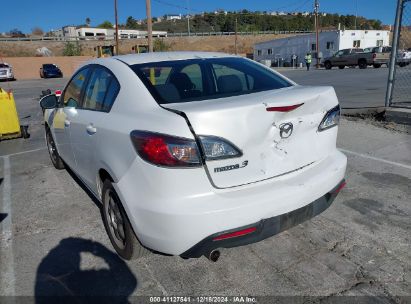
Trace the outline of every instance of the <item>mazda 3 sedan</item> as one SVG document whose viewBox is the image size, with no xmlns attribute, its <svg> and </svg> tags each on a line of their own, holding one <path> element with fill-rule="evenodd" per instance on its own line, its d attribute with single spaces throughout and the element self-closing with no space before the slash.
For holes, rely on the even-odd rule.
<svg viewBox="0 0 411 304">
<path fill-rule="evenodd" d="M 220 249 L 244 245 L 265 239 L 315 216 L 328 208 L 343 186 L 347 159 L 336 147 L 336 142 L 340 112 L 337 98 L 333 87 L 307 87 L 301 86 L 266 67 L 251 60 L 227 54 L 200 52 L 166 52 L 129 55 L 94 60 L 84 65 L 73 75 L 59 98 L 54 95 L 45 96 L 40 103 L 45 111 L 45 129 L 48 148 L 52 162 L 57 169 L 70 168 L 83 182 L 102 204 L 103 221 L 112 245 L 121 257 L 129 259 L 141 256 L 148 250 L 190 258 L 204 255 L 217 261 Z"/>
</svg>

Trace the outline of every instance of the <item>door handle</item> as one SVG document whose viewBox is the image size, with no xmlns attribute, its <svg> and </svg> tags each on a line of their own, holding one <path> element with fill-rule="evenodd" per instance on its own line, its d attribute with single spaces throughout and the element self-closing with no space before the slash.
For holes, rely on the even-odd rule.
<svg viewBox="0 0 411 304">
<path fill-rule="evenodd" d="M 64 122 L 65 127 L 69 127 L 70 125 L 70 121 L 66 119 Z"/>
<path fill-rule="evenodd" d="M 89 124 L 86 128 L 88 134 L 91 135 L 95 134 L 97 132 L 97 128 L 95 127 L 91 124 Z"/>
</svg>

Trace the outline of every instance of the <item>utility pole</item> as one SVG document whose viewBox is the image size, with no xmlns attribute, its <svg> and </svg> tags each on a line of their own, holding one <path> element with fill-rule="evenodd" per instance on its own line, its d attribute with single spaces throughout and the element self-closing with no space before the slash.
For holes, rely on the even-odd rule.
<svg viewBox="0 0 411 304">
<path fill-rule="evenodd" d="M 151 0 L 146 0 L 146 12 L 147 24 L 147 28 L 148 44 L 149 52 L 153 52 L 153 48 L 152 33 L 152 26 L 151 7 Z"/>
<path fill-rule="evenodd" d="M 387 86 L 385 102 L 385 107 L 390 107 L 392 98 L 394 84 L 394 80 L 396 65 L 396 56 L 398 48 L 400 35 L 401 31 L 403 11 L 404 7 L 404 3 L 408 0 L 398 0 L 397 5 L 395 21 L 393 35 L 392 46 L 388 68 L 389 66 L 389 72 Z"/>
<path fill-rule="evenodd" d="M 237 56 L 237 39 L 238 37 L 237 32 L 237 28 L 238 24 L 237 15 L 235 18 L 235 53 Z"/>
<path fill-rule="evenodd" d="M 355 13 L 355 24 L 354 29 L 357 30 L 357 23 L 358 7 L 358 0 L 355 0 L 355 6 L 356 4 Z"/>
<path fill-rule="evenodd" d="M 188 36 L 190 36 L 190 13 L 189 0 L 187 0 L 187 24 Z"/>
<path fill-rule="evenodd" d="M 117 4 L 117 0 L 114 0 L 115 18 L 115 28 L 116 38 L 115 36 L 116 42 L 116 55 L 119 55 L 119 42 L 118 25 L 118 19 Z"/>
<path fill-rule="evenodd" d="M 320 66 L 319 57 L 318 59 L 319 51 L 319 21 L 318 17 L 319 7 L 319 1 L 317 0 L 315 0 L 314 10 L 315 14 L 315 22 L 316 40 L 316 68 L 318 69 Z"/>
</svg>

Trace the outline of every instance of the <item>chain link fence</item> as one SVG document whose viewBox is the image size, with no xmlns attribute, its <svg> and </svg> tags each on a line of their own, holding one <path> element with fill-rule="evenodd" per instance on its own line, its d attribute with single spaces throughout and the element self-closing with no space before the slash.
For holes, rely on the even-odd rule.
<svg viewBox="0 0 411 304">
<path fill-rule="evenodd" d="M 386 105 L 393 107 L 402 107 L 411 108 L 411 0 L 398 0 L 397 14 L 393 36 L 393 41 L 391 59 L 394 63 L 390 62 L 390 66 Z"/>
</svg>

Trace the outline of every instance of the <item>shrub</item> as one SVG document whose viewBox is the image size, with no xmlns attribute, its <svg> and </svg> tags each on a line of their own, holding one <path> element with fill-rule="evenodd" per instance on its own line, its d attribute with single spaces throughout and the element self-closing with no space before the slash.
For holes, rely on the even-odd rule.
<svg viewBox="0 0 411 304">
<path fill-rule="evenodd" d="M 63 56 L 80 56 L 81 54 L 81 47 L 78 42 L 74 44 L 75 43 L 69 42 L 67 42 L 64 47 L 63 52 Z"/>
</svg>

